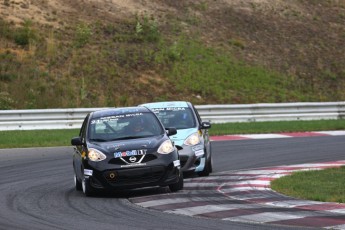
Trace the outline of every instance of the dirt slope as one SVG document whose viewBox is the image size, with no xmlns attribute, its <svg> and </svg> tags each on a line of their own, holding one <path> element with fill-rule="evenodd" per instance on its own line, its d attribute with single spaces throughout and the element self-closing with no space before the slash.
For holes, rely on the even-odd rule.
<svg viewBox="0 0 345 230">
<path fill-rule="evenodd" d="M 231 50 L 237 57 L 251 64 L 264 66 L 270 69 L 294 76 L 298 79 L 309 80 L 311 85 L 327 85 L 329 89 L 341 87 L 345 81 L 345 0 L 222 0 L 186 1 L 156 0 L 19 0 L 2 0 L 0 4 L 0 17 L 19 26 L 24 20 L 30 19 L 46 28 L 63 28 L 76 21 L 93 21 L 118 22 L 127 18 L 133 18 L 133 15 L 144 13 L 156 17 L 163 29 L 165 23 L 177 18 L 190 22 L 185 25 L 185 32 L 199 33 L 206 45 L 220 47 Z M 321 80 L 326 82 L 319 84 Z"/>
<path fill-rule="evenodd" d="M 343 65 L 344 61 L 340 58 L 345 51 L 345 0 L 317 1 L 311 0 L 205 0 L 200 2 L 192 1 L 124 0 L 77 0 L 73 1 L 65 0 L 4 0 L 0 5 L 0 16 L 9 21 L 20 23 L 27 18 L 40 23 L 58 28 L 76 20 L 103 20 L 107 21 L 118 20 L 143 12 L 154 15 L 164 23 L 168 14 L 183 18 L 188 13 L 203 22 L 198 24 L 196 29 L 200 30 L 206 42 L 221 43 L 232 41 L 237 42 L 241 49 L 234 51 L 249 61 L 257 62 L 295 75 L 298 71 L 302 75 L 312 76 L 316 71 L 333 69 L 340 74 L 339 66 Z"/>
</svg>

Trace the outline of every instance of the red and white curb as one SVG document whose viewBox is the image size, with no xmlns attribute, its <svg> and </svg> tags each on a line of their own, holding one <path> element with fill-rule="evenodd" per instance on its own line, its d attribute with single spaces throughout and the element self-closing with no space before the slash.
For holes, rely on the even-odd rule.
<svg viewBox="0 0 345 230">
<path fill-rule="evenodd" d="M 221 141 L 238 140 L 257 139 L 261 139 L 282 138 L 303 137 L 328 136 L 340 136 L 345 135 L 345 131 L 320 131 L 318 132 L 292 132 L 288 133 L 268 134 L 257 134 L 237 135 L 230 135 L 216 136 L 212 136 L 209 138 L 213 141 Z"/>
<path fill-rule="evenodd" d="M 318 170 L 333 167 L 339 167 L 345 165 L 345 160 L 332 162 L 305 164 L 271 167 L 248 170 L 218 173 L 208 177 L 189 178 L 185 180 L 185 186 L 183 190 L 177 193 L 169 193 L 142 197 L 130 198 L 131 202 L 143 207 L 162 211 L 167 213 L 171 213 L 196 217 L 211 218 L 232 221 L 260 223 L 282 225 L 325 228 L 338 229 L 345 229 L 345 204 L 341 203 L 321 202 L 297 199 L 280 194 L 274 191 L 270 187 L 270 182 L 275 179 L 292 173 L 296 171 L 307 170 Z"/>
</svg>

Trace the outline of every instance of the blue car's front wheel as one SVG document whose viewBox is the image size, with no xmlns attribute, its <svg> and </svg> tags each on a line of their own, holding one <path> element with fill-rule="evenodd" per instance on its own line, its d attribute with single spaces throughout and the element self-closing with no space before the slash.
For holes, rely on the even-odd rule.
<svg viewBox="0 0 345 230">
<path fill-rule="evenodd" d="M 209 175 L 213 170 L 213 163 L 211 155 L 210 154 L 208 158 L 206 158 L 205 163 L 204 169 L 200 172 L 197 174 L 200 176 L 209 176 Z"/>
</svg>

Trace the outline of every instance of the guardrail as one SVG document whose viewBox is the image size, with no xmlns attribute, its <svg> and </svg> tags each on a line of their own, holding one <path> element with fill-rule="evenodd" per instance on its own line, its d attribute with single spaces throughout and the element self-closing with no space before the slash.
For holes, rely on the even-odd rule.
<svg viewBox="0 0 345 230">
<path fill-rule="evenodd" d="M 243 122 L 278 121 L 299 120 L 345 119 L 345 102 L 331 102 L 323 103 L 315 102 L 299 103 L 284 103 L 262 104 L 212 105 L 197 105 L 195 106 L 199 112 L 202 119 L 214 123 Z M 0 110 L 0 130 L 30 130 L 53 129 L 79 129 L 87 113 L 104 108 L 77 108 L 73 109 L 47 109 L 25 110 Z"/>
<path fill-rule="evenodd" d="M 200 113 L 200 115 L 203 119 L 211 121 L 213 123 L 242 122 L 269 121 L 307 120 L 339 119 L 345 118 L 345 102 L 327 102 L 327 103 L 311 102 L 303 103 L 285 103 L 263 104 L 250 104 L 228 105 L 204 105 L 196 107 Z"/>
</svg>

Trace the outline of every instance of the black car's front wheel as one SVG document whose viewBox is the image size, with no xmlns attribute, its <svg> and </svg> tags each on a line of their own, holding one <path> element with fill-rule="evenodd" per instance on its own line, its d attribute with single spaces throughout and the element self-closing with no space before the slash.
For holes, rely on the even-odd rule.
<svg viewBox="0 0 345 230">
<path fill-rule="evenodd" d="M 169 185 L 169 189 L 173 192 L 175 192 L 183 189 L 184 185 L 183 173 L 180 171 L 179 175 L 179 179 L 178 182 L 177 182 L 173 184 Z"/>
<path fill-rule="evenodd" d="M 75 188 L 77 191 L 81 191 L 82 189 L 82 183 L 79 181 L 78 180 L 76 175 L 74 172 L 74 180 Z"/>
<path fill-rule="evenodd" d="M 94 189 L 91 187 L 89 178 L 83 178 L 82 183 L 82 189 L 83 193 L 87 196 L 93 196 L 95 193 Z"/>
</svg>

